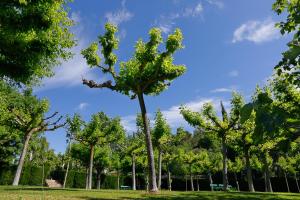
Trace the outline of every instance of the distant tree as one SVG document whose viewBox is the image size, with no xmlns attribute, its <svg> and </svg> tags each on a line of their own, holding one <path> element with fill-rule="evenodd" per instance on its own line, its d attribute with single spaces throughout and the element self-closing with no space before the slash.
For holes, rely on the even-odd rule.
<svg viewBox="0 0 300 200">
<path fill-rule="evenodd" d="M 244 164 L 242 159 L 238 157 L 236 157 L 234 161 L 230 161 L 230 159 L 228 165 L 229 171 L 233 172 L 236 184 L 237 190 L 240 191 L 239 183 L 237 175 L 237 173 L 240 173 L 244 168 Z"/>
<path fill-rule="evenodd" d="M 80 115 L 76 114 L 73 114 L 75 115 L 71 118 L 72 117 L 67 117 L 67 125 L 67 143 L 68 143 L 66 155 L 68 160 L 67 161 L 67 166 L 64 178 L 63 187 L 64 188 L 65 188 L 68 174 L 69 170 L 70 162 L 70 156 L 71 158 L 70 152 L 72 147 L 72 143 L 75 135 L 82 131 L 82 126 L 84 125 L 84 121 L 82 120 Z"/>
<path fill-rule="evenodd" d="M 169 125 L 167 124 L 166 119 L 164 119 L 163 115 L 159 109 L 156 113 L 155 120 L 155 124 L 153 130 L 153 138 L 154 146 L 157 147 L 158 151 L 158 189 L 161 189 L 162 163 L 164 150 L 170 141 L 171 137 L 170 138 L 171 133 L 171 129 Z"/>
<path fill-rule="evenodd" d="M 35 82 L 44 77 L 48 77 L 53 75 L 53 66 L 58 65 L 62 59 L 68 59 L 71 55 L 69 49 L 74 46 L 74 42 L 73 35 L 69 29 L 73 22 L 68 16 L 66 5 L 67 0 L 54 1 L 56 0 L 45 1 L 37 0 L 39 1 L 17 0 L 10 1 L 8 0 L 0 1 L 0 78 L 7 78 L 17 83 L 30 84 Z"/>
<path fill-rule="evenodd" d="M 111 156 L 111 149 L 109 145 L 110 144 L 105 144 L 100 147 L 98 146 L 97 145 L 95 149 L 94 164 L 97 174 L 97 189 L 100 189 L 101 187 L 101 176 L 103 172 L 111 166 L 112 159 L 114 159 Z"/>
<path fill-rule="evenodd" d="M 105 113 L 101 112 L 98 113 L 93 115 L 92 114 L 92 118 L 90 122 L 86 124 L 86 125 L 82 131 L 75 135 L 75 139 L 80 142 L 84 144 L 89 146 L 90 153 L 89 168 L 89 174 L 88 178 L 87 189 L 92 189 L 92 183 L 93 165 L 95 146 L 102 145 L 109 142 L 116 141 L 123 137 L 125 133 L 123 128 L 120 123 L 120 119 L 118 118 L 110 119 Z"/>
<path fill-rule="evenodd" d="M 207 132 L 212 132 L 216 133 L 221 140 L 222 147 L 223 161 L 223 180 L 224 190 L 228 190 L 227 162 L 227 143 L 226 143 L 228 135 L 230 132 L 236 125 L 238 121 L 239 117 L 238 113 L 240 109 L 236 109 L 238 104 L 239 106 L 240 96 L 234 94 L 231 102 L 232 106 L 230 115 L 229 117 L 222 102 L 221 103 L 221 109 L 222 119 L 219 119 L 211 103 L 207 103 L 204 105 L 201 113 L 191 111 L 184 107 L 181 107 L 181 113 L 186 121 L 191 125 L 197 128 L 202 129 Z"/>
<path fill-rule="evenodd" d="M 182 32 L 177 28 L 173 34 L 169 35 L 165 43 L 166 47 L 166 51 L 160 52 L 158 50 L 159 45 L 163 42 L 160 29 L 154 28 L 149 31 L 150 38 L 148 42 L 146 43 L 140 40 L 136 43 L 134 56 L 126 62 L 121 62 L 119 73 L 115 71 L 114 67 L 117 61 L 117 57 L 112 51 L 118 48 L 118 41 L 115 36 L 117 28 L 111 24 L 105 24 L 106 32 L 103 36 L 99 36 L 99 42 L 102 47 L 101 51 L 105 60 L 105 65 L 101 64 L 100 56 L 98 56 L 98 44 L 95 42 L 89 47 L 81 52 L 86 59 L 88 64 L 92 67 L 97 67 L 101 69 L 103 73 L 111 75 L 113 80 L 109 80 L 99 84 L 91 80 L 83 79 L 83 83 L 91 88 L 106 88 L 123 94 L 128 96 L 132 99 L 138 98 L 141 110 L 144 127 L 145 138 L 147 150 L 149 168 L 150 190 L 151 192 L 155 192 L 158 190 L 156 182 L 156 177 L 153 151 L 150 131 L 144 99 L 144 95 L 158 95 L 169 86 L 171 81 L 182 75 L 185 71 L 185 67 L 181 65 L 173 65 L 173 55 L 177 49 L 182 48 Z"/>
</svg>

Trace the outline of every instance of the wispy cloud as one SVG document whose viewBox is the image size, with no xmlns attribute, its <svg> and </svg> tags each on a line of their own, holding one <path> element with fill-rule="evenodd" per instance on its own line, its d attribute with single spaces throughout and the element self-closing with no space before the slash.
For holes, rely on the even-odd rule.
<svg viewBox="0 0 300 200">
<path fill-rule="evenodd" d="M 126 1 L 124 0 L 122 2 L 122 8 L 114 12 L 108 12 L 105 14 L 105 18 L 106 18 L 108 22 L 112 23 L 118 26 L 119 25 L 124 22 L 128 21 L 135 15 L 132 12 L 128 11 L 126 7 L 125 8 Z"/>
<path fill-rule="evenodd" d="M 88 107 L 89 104 L 85 102 L 83 102 L 79 104 L 76 108 L 76 110 L 80 110 L 81 111 Z"/>
<path fill-rule="evenodd" d="M 175 105 L 166 110 L 162 110 L 162 112 L 168 123 L 171 127 L 174 130 L 179 127 L 181 126 L 186 128 L 190 127 L 186 121 L 185 121 L 180 113 L 180 109 L 179 109 L 181 105 Z M 193 111 L 200 111 L 204 104 L 210 102 L 214 105 L 218 113 L 219 111 L 220 113 L 220 103 L 221 99 L 219 98 L 199 98 L 199 99 L 182 104 Z M 122 117 L 122 124 L 129 134 L 130 133 L 136 131 L 136 115 L 130 115 L 128 116 Z M 224 106 L 228 109 L 230 105 L 229 101 L 223 101 Z M 153 118 L 154 114 L 150 113 L 149 116 L 151 123 L 152 125 L 153 123 Z"/>
<path fill-rule="evenodd" d="M 228 76 L 233 77 L 238 77 L 239 75 L 239 71 L 235 70 L 233 70 L 229 72 L 228 75 Z"/>
<path fill-rule="evenodd" d="M 73 52 L 74 56 L 70 60 L 62 62 L 61 66 L 54 69 L 55 75 L 52 77 L 44 79 L 41 87 L 35 89 L 38 91 L 53 89 L 59 87 L 67 87 L 76 86 L 82 84 L 82 77 L 90 79 L 97 79 L 94 74 L 92 69 L 88 67 L 85 60 L 81 54 L 81 49 L 88 47 L 88 42 L 84 38 L 83 34 L 84 28 L 80 14 L 75 12 L 76 13 L 72 13 L 71 18 L 75 21 L 76 25 L 73 31 L 78 43 L 71 51 Z"/>
<path fill-rule="evenodd" d="M 199 2 L 193 6 L 184 8 L 180 11 L 168 14 L 169 15 L 161 15 L 159 19 L 155 21 L 155 23 L 162 31 L 162 32 L 167 34 L 168 33 L 172 30 L 174 25 L 176 24 L 175 21 L 177 19 L 181 18 L 196 17 L 200 15 L 203 11 L 204 10 L 203 6 L 201 2 Z"/>
<path fill-rule="evenodd" d="M 224 3 L 222 1 L 214 0 L 206 0 L 208 3 L 217 7 L 220 9 L 223 9 L 224 7 Z"/>
<path fill-rule="evenodd" d="M 209 92 L 211 93 L 230 93 L 236 90 L 237 90 L 237 86 L 231 86 L 229 87 L 223 87 L 214 89 Z"/>
<path fill-rule="evenodd" d="M 244 41 L 248 41 L 256 43 L 261 43 L 269 41 L 280 38 L 280 34 L 278 29 L 276 28 L 275 27 L 275 23 L 272 19 L 268 18 L 268 19 L 261 21 L 249 21 L 243 24 L 234 31 L 232 42 L 235 43 Z"/>
</svg>

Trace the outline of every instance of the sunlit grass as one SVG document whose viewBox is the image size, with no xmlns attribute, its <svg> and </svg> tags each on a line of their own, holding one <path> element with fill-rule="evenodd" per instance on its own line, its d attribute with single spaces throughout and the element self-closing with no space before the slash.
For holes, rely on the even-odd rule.
<svg viewBox="0 0 300 200">
<path fill-rule="evenodd" d="M 300 194 L 292 193 L 266 193 L 228 192 L 209 192 L 211 191 L 192 192 L 162 191 L 156 194 L 149 194 L 145 191 L 117 190 L 96 190 L 88 191 L 81 189 L 53 189 L 37 187 L 26 187 L 0 186 L 0 199 L 7 200 L 85 200 L 124 199 L 146 199 L 161 200 L 165 199 L 176 200 L 184 199 L 189 200 L 227 200 L 231 199 L 236 200 L 257 200 L 261 199 L 266 200 L 273 200 L 280 199 L 284 200 L 293 199 L 300 199 Z"/>
</svg>

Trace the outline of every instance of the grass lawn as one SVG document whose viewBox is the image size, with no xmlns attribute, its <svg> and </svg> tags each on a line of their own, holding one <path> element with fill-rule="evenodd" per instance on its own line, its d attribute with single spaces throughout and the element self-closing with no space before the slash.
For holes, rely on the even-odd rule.
<svg viewBox="0 0 300 200">
<path fill-rule="evenodd" d="M 280 199 L 285 200 L 289 199 L 293 200 L 300 199 L 300 194 L 290 193 L 252 193 L 240 192 L 242 193 L 234 192 L 211 192 L 207 191 L 195 192 L 176 192 L 162 191 L 157 194 L 148 194 L 144 191 L 136 191 L 124 190 L 120 191 L 114 190 L 96 190 L 88 191 L 80 189 L 53 189 L 37 187 L 26 187 L 0 186 L 0 199 L 3 200 L 92 200 L 129 199 L 143 199 L 164 200 L 162 199 L 178 200 L 182 199 L 189 200 L 227 200 L 231 199 L 236 200 L 257 200 L 261 199 L 266 200 L 274 200 Z"/>
</svg>

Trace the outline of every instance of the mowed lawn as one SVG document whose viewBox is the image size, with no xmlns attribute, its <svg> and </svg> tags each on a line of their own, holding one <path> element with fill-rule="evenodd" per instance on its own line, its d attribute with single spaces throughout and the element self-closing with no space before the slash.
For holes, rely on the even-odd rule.
<svg viewBox="0 0 300 200">
<path fill-rule="evenodd" d="M 71 200 L 99 200 L 122 199 L 124 200 L 129 199 L 146 199 L 161 200 L 165 199 L 176 200 L 197 200 L 227 200 L 231 199 L 236 200 L 257 200 L 261 199 L 266 200 L 271 200 L 280 199 L 284 200 L 291 199 L 300 199 L 300 194 L 292 193 L 252 193 L 240 192 L 242 193 L 234 192 L 211 192 L 207 191 L 195 192 L 176 192 L 162 191 L 157 194 L 149 194 L 144 191 L 138 191 L 124 190 L 120 191 L 114 190 L 96 190 L 88 191 L 80 189 L 53 189 L 37 187 L 22 187 L 4 186 L 0 186 L 0 199 L 3 200 Z"/>
</svg>

